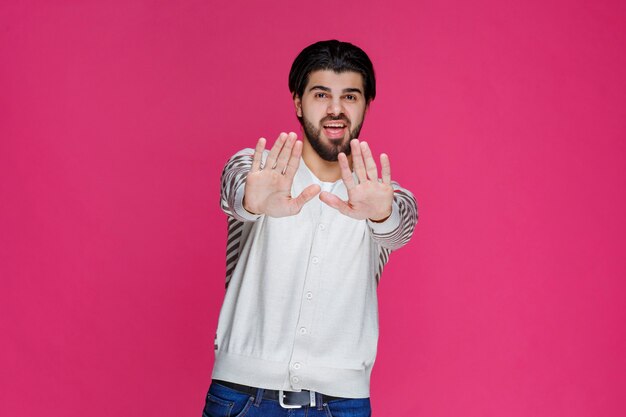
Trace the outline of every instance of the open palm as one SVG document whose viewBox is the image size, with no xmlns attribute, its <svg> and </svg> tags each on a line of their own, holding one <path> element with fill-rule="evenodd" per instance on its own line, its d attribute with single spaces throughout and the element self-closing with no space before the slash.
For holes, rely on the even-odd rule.
<svg viewBox="0 0 626 417">
<path fill-rule="evenodd" d="M 288 134 L 282 132 L 271 149 L 264 164 L 262 164 L 262 157 L 266 142 L 264 138 L 260 138 L 256 146 L 251 169 L 246 179 L 246 186 L 243 204 L 245 209 L 251 213 L 267 215 L 273 217 L 282 217 L 298 214 L 305 204 L 319 193 L 320 189 L 319 185 L 311 185 L 304 189 L 297 198 L 292 198 L 291 193 L 292 184 L 299 165 L 302 149 L 302 142 L 297 140 L 296 134 L 292 132 Z"/>
<path fill-rule="evenodd" d="M 338 157 L 342 178 L 348 193 L 348 201 L 344 201 L 332 193 L 324 192 L 320 193 L 320 200 L 340 211 L 343 214 L 356 219 L 370 219 L 378 222 L 383 221 L 391 215 L 394 189 L 391 185 L 391 178 L 389 158 L 385 153 L 380 156 L 382 178 L 379 180 L 377 167 L 368 144 L 354 139 L 351 143 L 352 162 L 358 181 L 354 180 L 346 155 L 341 152 Z"/>
</svg>

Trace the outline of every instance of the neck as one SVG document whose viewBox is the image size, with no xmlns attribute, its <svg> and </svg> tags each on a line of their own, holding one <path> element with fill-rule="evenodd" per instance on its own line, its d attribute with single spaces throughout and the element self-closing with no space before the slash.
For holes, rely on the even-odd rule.
<svg viewBox="0 0 626 417">
<path fill-rule="evenodd" d="M 302 158 L 307 166 L 318 179 L 324 182 L 334 182 L 341 179 L 341 170 L 338 161 L 327 161 L 321 158 L 313 148 L 305 136 L 303 140 Z M 351 157 L 348 157 L 350 164 L 351 166 Z"/>
</svg>

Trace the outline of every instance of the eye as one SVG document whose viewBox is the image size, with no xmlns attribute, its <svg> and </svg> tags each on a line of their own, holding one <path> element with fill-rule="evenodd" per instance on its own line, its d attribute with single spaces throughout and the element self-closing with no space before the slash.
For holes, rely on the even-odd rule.
<svg viewBox="0 0 626 417">
<path fill-rule="evenodd" d="M 346 95 L 345 98 L 349 101 L 356 101 L 357 97 L 354 95 Z"/>
<path fill-rule="evenodd" d="M 315 95 L 316 98 L 326 98 L 327 96 L 327 94 L 323 92 L 317 92 Z"/>
</svg>

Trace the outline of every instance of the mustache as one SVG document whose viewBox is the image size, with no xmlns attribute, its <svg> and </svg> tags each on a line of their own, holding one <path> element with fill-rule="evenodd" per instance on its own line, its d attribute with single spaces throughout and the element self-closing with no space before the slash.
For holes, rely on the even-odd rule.
<svg viewBox="0 0 626 417">
<path fill-rule="evenodd" d="M 343 116 L 339 116 L 335 117 L 329 116 L 330 117 L 325 117 L 325 118 L 321 120 L 321 124 L 323 124 L 329 122 L 338 121 L 342 121 L 346 123 L 346 125 L 350 125 L 351 124 L 349 119 L 347 117 Z"/>
</svg>

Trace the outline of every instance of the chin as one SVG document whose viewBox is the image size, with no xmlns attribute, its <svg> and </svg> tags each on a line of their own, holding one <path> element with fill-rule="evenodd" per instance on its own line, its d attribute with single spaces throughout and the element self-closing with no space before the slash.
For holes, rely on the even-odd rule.
<svg viewBox="0 0 626 417">
<path fill-rule="evenodd" d="M 351 138 L 348 136 L 341 138 L 330 138 L 324 137 L 325 141 L 329 144 L 333 146 L 340 146 L 350 142 Z"/>
</svg>

